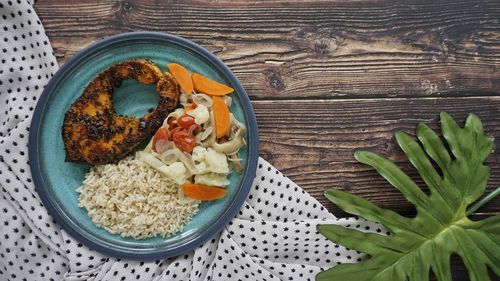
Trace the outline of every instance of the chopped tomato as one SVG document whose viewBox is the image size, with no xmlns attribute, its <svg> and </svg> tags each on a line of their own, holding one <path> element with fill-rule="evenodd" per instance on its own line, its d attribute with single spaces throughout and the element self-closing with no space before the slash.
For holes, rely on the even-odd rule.
<svg viewBox="0 0 500 281">
<path fill-rule="evenodd" d="M 181 116 L 177 119 L 177 124 L 183 128 L 188 129 L 194 124 L 195 124 L 195 118 L 187 114 L 185 114 Z"/>
<path fill-rule="evenodd" d="M 200 132 L 201 132 L 202 128 L 200 125 L 196 124 L 192 124 L 189 128 L 189 132 L 194 136 Z"/>
<path fill-rule="evenodd" d="M 159 153 L 163 152 L 166 148 L 167 143 L 168 145 L 168 140 L 169 136 L 168 129 L 161 127 L 156 131 L 156 132 L 153 138 L 152 149 L 154 151 L 158 153 Z"/>
<path fill-rule="evenodd" d="M 189 153 L 192 153 L 193 150 L 196 145 L 196 142 L 194 137 L 188 131 L 182 130 L 176 130 L 172 132 L 172 139 L 176 147 L 182 151 Z"/>
<path fill-rule="evenodd" d="M 169 127 L 169 131 L 170 130 L 174 129 L 177 125 L 177 120 L 175 118 L 171 118 L 167 120 L 167 123 Z"/>
<path fill-rule="evenodd" d="M 177 126 L 176 125 L 173 129 L 169 130 L 169 140 L 172 140 L 172 137 L 174 133 L 178 131 L 183 130 L 183 128 Z"/>
</svg>

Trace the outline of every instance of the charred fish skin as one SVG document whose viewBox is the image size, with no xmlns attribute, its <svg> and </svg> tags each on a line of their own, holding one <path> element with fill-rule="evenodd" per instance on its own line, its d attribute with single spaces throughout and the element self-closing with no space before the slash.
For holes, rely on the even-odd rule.
<svg viewBox="0 0 500 281">
<path fill-rule="evenodd" d="M 92 165 L 99 164 L 114 163 L 126 156 L 132 151 L 143 141 L 148 138 L 162 125 L 164 118 L 177 107 L 180 93 L 180 87 L 170 74 L 165 74 L 151 61 L 142 59 L 121 62 L 112 66 L 100 73 L 85 89 L 83 93 L 70 107 L 65 114 L 62 129 L 62 136 L 66 152 L 66 161 L 87 163 Z M 157 84 L 157 89 L 160 99 L 157 107 L 140 118 L 134 118 L 117 115 L 112 102 L 112 95 L 114 90 L 121 85 L 122 81 L 130 78 L 134 79 L 139 82 L 147 84 Z"/>
</svg>

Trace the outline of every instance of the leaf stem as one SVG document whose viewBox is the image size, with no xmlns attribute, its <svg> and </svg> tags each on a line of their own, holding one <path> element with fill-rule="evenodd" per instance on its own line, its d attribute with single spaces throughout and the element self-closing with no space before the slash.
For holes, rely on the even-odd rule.
<svg viewBox="0 0 500 281">
<path fill-rule="evenodd" d="M 467 215 L 471 215 L 473 213 L 478 209 L 500 194 L 500 187 L 499 187 L 493 191 L 486 196 L 484 197 L 480 200 L 476 202 L 467 209 L 466 213 Z"/>
</svg>

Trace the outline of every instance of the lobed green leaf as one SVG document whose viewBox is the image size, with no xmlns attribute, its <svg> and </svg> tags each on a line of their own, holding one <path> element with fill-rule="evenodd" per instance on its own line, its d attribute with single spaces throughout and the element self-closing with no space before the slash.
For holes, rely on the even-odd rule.
<svg viewBox="0 0 500 281">
<path fill-rule="evenodd" d="M 340 190 L 330 189 L 325 192 L 325 197 L 338 206 L 347 212 L 364 218 L 373 221 L 382 223 L 386 228 L 392 232 L 394 232 L 399 229 L 409 227 L 412 225 L 412 220 L 402 216 L 391 210 L 380 208 L 368 201 L 362 198 Z"/>
<path fill-rule="evenodd" d="M 441 115 L 441 130 L 450 150 L 451 154 L 439 137 L 426 124 L 418 124 L 416 131 L 417 137 L 421 145 L 406 134 L 399 131 L 396 135 L 397 142 L 430 190 L 430 196 L 426 195 L 399 167 L 389 160 L 370 152 L 360 151 L 355 153 L 355 158 L 362 163 L 372 166 L 377 172 L 402 193 L 405 198 L 416 206 L 417 214 L 415 218 L 406 218 L 390 210 L 382 209 L 359 197 L 339 190 L 330 189 L 325 192 L 325 197 L 346 211 L 373 221 L 380 222 L 395 235 L 388 236 L 362 232 L 334 225 L 319 225 L 318 230 L 330 240 L 370 254 L 371 258 L 356 264 L 340 265 L 317 275 L 317 280 L 402 281 L 427 281 L 429 277 L 429 269 L 433 271 L 439 281 L 452 281 L 450 270 L 450 256 L 455 253 L 461 256 L 468 270 L 470 280 L 489 280 L 488 268 L 500 277 L 500 214 L 480 221 L 471 221 L 466 216 L 466 208 L 481 196 L 485 189 L 489 175 L 489 168 L 483 164 L 493 147 L 493 139 L 486 136 L 481 122 L 477 116 L 470 114 L 463 129 L 444 111 Z M 439 167 L 439 172 L 435 167 L 434 163 Z"/>
</svg>

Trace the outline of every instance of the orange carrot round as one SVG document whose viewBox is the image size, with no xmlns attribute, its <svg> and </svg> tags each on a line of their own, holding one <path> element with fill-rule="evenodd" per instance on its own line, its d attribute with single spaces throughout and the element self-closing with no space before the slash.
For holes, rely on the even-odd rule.
<svg viewBox="0 0 500 281">
<path fill-rule="evenodd" d="M 183 185 L 183 190 L 185 195 L 190 198 L 197 200 L 207 201 L 214 200 L 222 198 L 227 194 L 227 190 L 224 188 L 214 186 L 210 186 L 199 184 L 193 184 L 187 183 Z"/>
<path fill-rule="evenodd" d="M 230 130 L 231 121 L 230 114 L 229 110 L 226 104 L 222 98 L 217 96 L 212 96 L 213 103 L 212 107 L 214 112 L 215 132 L 217 138 L 221 138 L 229 134 Z"/>
<path fill-rule="evenodd" d="M 175 63 L 172 63 L 167 66 L 168 69 L 175 79 L 179 84 L 181 88 L 186 94 L 190 95 L 193 91 L 193 83 L 190 75 L 188 70 L 183 66 L 179 64 Z"/>
<path fill-rule="evenodd" d="M 234 89 L 228 86 L 218 82 L 210 79 L 197 73 L 193 73 L 191 75 L 194 88 L 196 92 L 202 93 L 213 96 L 220 96 L 228 94 L 234 91 Z"/>
</svg>

